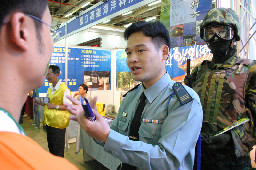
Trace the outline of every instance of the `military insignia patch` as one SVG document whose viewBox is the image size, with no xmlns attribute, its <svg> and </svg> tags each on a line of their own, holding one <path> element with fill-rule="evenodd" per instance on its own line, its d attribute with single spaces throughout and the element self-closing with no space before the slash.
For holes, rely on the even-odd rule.
<svg viewBox="0 0 256 170">
<path fill-rule="evenodd" d="M 172 86 L 174 87 L 172 87 L 175 92 L 176 95 L 178 99 L 181 104 L 182 105 L 183 105 L 193 100 L 192 99 L 192 98 L 181 83 L 177 82 Z"/>
</svg>

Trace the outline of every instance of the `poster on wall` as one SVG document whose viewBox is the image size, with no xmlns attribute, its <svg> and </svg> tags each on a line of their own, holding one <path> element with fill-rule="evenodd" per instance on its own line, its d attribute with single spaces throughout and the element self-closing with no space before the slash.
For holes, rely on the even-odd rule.
<svg viewBox="0 0 256 170">
<path fill-rule="evenodd" d="M 196 46 L 176 47 L 171 49 L 169 57 L 166 63 L 166 69 L 169 75 L 171 75 L 172 79 L 176 81 L 183 82 L 184 79 L 187 73 L 187 59 L 191 59 L 190 73 L 196 66 L 199 66 L 202 62 L 204 60 L 211 60 L 212 58 L 212 54 L 210 53 L 210 49 L 206 46 L 208 45 L 196 45 Z"/>
<path fill-rule="evenodd" d="M 202 21 L 206 14 L 212 7 L 212 1 L 208 0 L 171 0 L 170 3 L 171 7 L 170 8 L 170 30 L 171 44 L 171 48 L 177 47 L 192 46 L 196 44 L 200 45 L 204 45 L 206 43 L 200 39 L 199 32 L 198 30 Z"/>
<path fill-rule="evenodd" d="M 68 48 L 68 75 L 67 84 L 68 88 L 72 91 L 78 91 L 79 85 L 82 84 L 87 84 L 90 90 L 110 90 L 110 82 L 111 60 L 111 51 L 109 50 L 92 49 L 76 48 Z M 50 64 L 58 65 L 60 67 L 61 73 L 58 78 L 63 82 L 65 82 L 65 47 L 54 47 L 52 56 Z M 50 84 L 46 78 L 44 83 L 39 89 L 39 93 L 46 93 L 51 83 Z"/>
<path fill-rule="evenodd" d="M 132 75 L 129 68 L 128 67 L 126 62 L 127 56 L 125 50 L 117 50 L 116 53 L 116 70 L 117 76 L 116 74 L 117 85 L 117 89 L 121 91 L 127 91 L 129 90 L 139 83 L 139 82 L 133 80 Z"/>
<path fill-rule="evenodd" d="M 75 62 L 77 61 L 72 59 L 71 55 L 69 58 L 69 72 L 68 77 L 70 82 L 74 81 L 79 83 L 76 87 L 77 89 L 74 89 L 74 87 L 70 87 L 71 91 L 77 91 L 79 86 L 81 84 L 85 84 L 89 87 L 88 88 L 89 91 L 94 90 L 110 90 L 110 86 L 111 56 L 111 51 L 109 50 L 87 49 L 76 48 L 77 53 L 79 54 L 80 58 L 79 62 Z M 76 76 L 76 79 L 72 78 Z"/>
<path fill-rule="evenodd" d="M 212 7 L 212 0 L 170 0 L 170 32 L 171 46 L 169 59 L 168 59 L 166 64 L 166 68 L 168 72 L 175 81 L 183 82 L 184 79 L 187 73 L 187 59 L 191 59 L 190 72 L 204 60 L 211 60 L 212 56 L 206 44 L 200 37 L 200 25 L 206 14 Z"/>
</svg>

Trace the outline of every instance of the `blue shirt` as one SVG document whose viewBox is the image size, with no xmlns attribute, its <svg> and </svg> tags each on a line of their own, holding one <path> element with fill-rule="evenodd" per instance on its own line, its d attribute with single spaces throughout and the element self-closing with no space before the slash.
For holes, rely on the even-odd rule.
<svg viewBox="0 0 256 170">
<path fill-rule="evenodd" d="M 187 91 L 193 99 L 192 101 L 182 106 L 175 95 L 173 96 L 168 104 L 169 99 L 173 91 L 172 87 L 175 81 L 171 80 L 168 74 L 165 74 L 160 80 L 147 89 L 142 86 L 128 93 L 122 102 L 117 116 L 111 124 L 111 130 L 107 140 L 104 146 L 105 151 L 120 159 L 122 162 L 130 164 L 139 168 L 148 170 L 153 169 L 181 169 L 179 170 L 187 169 L 191 170 L 193 168 L 195 153 L 195 147 L 201 128 L 203 116 L 202 108 L 199 97 L 191 88 L 184 86 Z M 139 131 L 139 141 L 129 140 L 128 133 L 129 135 L 130 125 L 135 113 L 135 111 L 139 102 L 139 98 L 142 92 L 144 92 L 146 97 L 146 104 L 142 115 L 142 119 L 163 121 L 160 123 L 156 123 L 142 122 Z M 168 116 L 167 113 L 167 104 L 168 106 Z"/>
</svg>

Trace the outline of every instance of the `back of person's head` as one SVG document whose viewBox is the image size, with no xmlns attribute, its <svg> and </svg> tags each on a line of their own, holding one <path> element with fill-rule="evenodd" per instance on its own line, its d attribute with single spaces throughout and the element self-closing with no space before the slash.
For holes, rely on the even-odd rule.
<svg viewBox="0 0 256 170">
<path fill-rule="evenodd" d="M 29 14 L 39 18 L 42 19 L 43 14 L 46 9 L 48 5 L 48 1 L 46 0 L 0 0 L 1 3 L 0 8 L 0 31 L 1 29 L 1 28 L 4 23 L 5 18 L 9 15 L 14 12 L 21 12 L 25 14 Z M 35 20 L 34 21 L 37 28 L 41 28 L 40 27 L 42 23 Z"/>
<path fill-rule="evenodd" d="M 88 91 L 88 86 L 84 84 L 80 84 L 81 88 L 82 86 L 84 90 Z"/>
<path fill-rule="evenodd" d="M 135 23 L 134 23 L 127 28 L 124 33 L 124 36 L 125 40 L 129 40 L 128 39 L 133 33 L 142 32 L 145 36 L 150 37 L 152 38 L 152 42 L 153 42 L 156 48 L 160 48 L 163 45 L 167 45 L 169 48 L 170 50 L 170 38 L 169 33 L 165 26 L 160 22 L 159 21 L 151 22 L 140 21 Z"/>
<path fill-rule="evenodd" d="M 55 74 L 60 74 L 60 70 L 59 66 L 55 65 L 51 65 L 50 64 L 49 69 L 52 69 L 52 72 Z"/>
</svg>

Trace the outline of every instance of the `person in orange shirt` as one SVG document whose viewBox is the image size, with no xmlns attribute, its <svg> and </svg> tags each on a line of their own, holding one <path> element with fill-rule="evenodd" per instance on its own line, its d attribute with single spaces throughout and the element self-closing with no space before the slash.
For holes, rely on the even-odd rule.
<svg viewBox="0 0 256 170">
<path fill-rule="evenodd" d="M 65 159 L 55 156 L 46 151 L 30 138 L 26 136 L 22 127 L 17 123 L 20 116 L 22 107 L 27 97 L 27 93 L 32 89 L 40 87 L 44 81 L 48 68 L 48 66 L 53 49 L 53 43 L 51 35 L 51 23 L 52 21 L 47 0 L 10 0 L 6 1 L 0 0 L 1 3 L 0 12 L 0 92 L 0 165 L 1 169 L 57 169 L 78 169 Z"/>
</svg>

